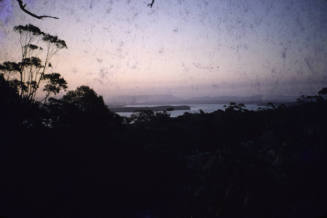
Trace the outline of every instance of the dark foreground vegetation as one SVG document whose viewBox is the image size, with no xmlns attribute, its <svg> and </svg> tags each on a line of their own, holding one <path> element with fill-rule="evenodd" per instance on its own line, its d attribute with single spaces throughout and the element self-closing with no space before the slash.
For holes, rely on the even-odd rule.
<svg viewBox="0 0 327 218">
<path fill-rule="evenodd" d="M 326 156 L 327 152 L 326 115 L 327 110 L 326 89 L 321 90 L 316 96 L 302 97 L 294 106 L 273 105 L 260 111 L 249 111 L 241 104 L 231 103 L 225 111 L 219 110 L 209 114 L 204 113 L 194 114 L 187 113 L 177 118 L 170 118 L 167 113 L 155 113 L 151 111 L 140 112 L 128 119 L 120 117 L 108 109 L 100 96 L 87 86 L 82 86 L 56 99 L 49 97 L 68 87 L 59 74 L 48 76 L 46 65 L 39 62 L 31 57 L 24 57 L 29 59 L 23 59 L 20 63 L 6 62 L 0 66 L 0 108 L 1 120 L 0 157 L 0 215 L 10 217 L 164 217 L 190 217 L 197 218 L 216 217 L 225 218 L 246 217 L 257 218 L 322 217 L 327 214 L 326 200 L 327 192 Z M 43 86 L 32 80 L 23 81 L 21 75 L 39 71 L 39 80 L 45 82 Z M 51 38 L 47 44 L 54 43 L 55 48 L 65 48 L 65 44 L 57 38 Z M 21 32 L 34 31 L 45 40 L 49 38 L 44 33 L 25 27 L 20 28 Z M 37 100 L 35 92 L 44 86 L 45 99 Z M 17 77 L 11 75 L 16 72 Z"/>
</svg>

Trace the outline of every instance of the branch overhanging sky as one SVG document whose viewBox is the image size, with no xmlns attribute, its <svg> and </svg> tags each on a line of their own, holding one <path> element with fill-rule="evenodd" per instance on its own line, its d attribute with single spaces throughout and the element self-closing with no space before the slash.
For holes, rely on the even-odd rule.
<svg viewBox="0 0 327 218">
<path fill-rule="evenodd" d="M 193 0 L 157 0 L 151 9 L 146 5 L 151 1 L 139 0 L 32 0 L 26 1 L 28 9 L 38 14 L 45 14 L 59 17 L 59 20 L 37 20 L 20 11 L 16 0 L 0 0 L 0 61 L 19 59 L 18 36 L 11 30 L 15 25 L 31 23 L 52 34 L 56 34 L 67 42 L 68 50 L 60 52 L 53 62 L 56 70 L 66 78 L 71 88 L 84 84 L 91 86 L 106 98 L 119 95 L 156 94 L 169 94 L 186 97 L 206 95 L 210 96 L 229 95 L 291 95 L 310 94 L 327 85 L 327 6 L 326 0 L 209 0 L 205 1 Z"/>
</svg>

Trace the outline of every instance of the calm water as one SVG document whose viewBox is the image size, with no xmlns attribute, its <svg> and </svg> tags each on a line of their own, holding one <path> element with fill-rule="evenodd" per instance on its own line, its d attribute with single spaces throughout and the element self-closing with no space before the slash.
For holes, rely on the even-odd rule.
<svg viewBox="0 0 327 218">
<path fill-rule="evenodd" d="M 222 110 L 226 109 L 224 107 L 225 104 L 186 104 L 192 108 L 189 110 L 184 110 L 168 111 L 171 117 L 177 117 L 182 115 L 186 112 L 193 113 L 199 113 L 200 111 L 201 110 L 205 112 L 206 113 L 210 113 L 220 109 Z M 261 106 L 259 106 L 255 104 L 245 104 L 247 110 L 256 110 Z M 159 106 L 161 105 L 126 105 L 126 107 L 146 107 Z M 132 112 L 118 112 L 119 115 L 125 117 L 129 117 L 134 113 Z M 172 104 L 173 106 L 177 106 L 179 104 Z"/>
</svg>

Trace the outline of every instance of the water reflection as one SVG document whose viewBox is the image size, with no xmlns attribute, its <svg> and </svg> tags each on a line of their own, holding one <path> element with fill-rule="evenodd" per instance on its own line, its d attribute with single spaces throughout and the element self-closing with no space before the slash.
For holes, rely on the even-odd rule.
<svg viewBox="0 0 327 218">
<path fill-rule="evenodd" d="M 177 117 L 182 115 L 187 112 L 190 113 L 200 113 L 201 110 L 206 113 L 211 113 L 218 110 L 225 110 L 224 104 L 189 104 L 188 107 L 189 105 L 191 109 L 189 110 L 181 110 L 167 111 L 168 115 L 169 113 L 171 117 Z M 255 104 L 245 104 L 247 110 L 258 110 L 259 107 L 263 108 L 262 107 L 262 106 Z M 162 106 L 160 105 L 144 105 L 139 104 L 141 105 L 127 105 L 124 107 L 151 107 Z M 127 117 L 131 117 L 131 115 L 135 112 L 117 112 L 120 116 Z M 182 105 L 175 104 L 172 106 L 180 106 Z"/>
</svg>

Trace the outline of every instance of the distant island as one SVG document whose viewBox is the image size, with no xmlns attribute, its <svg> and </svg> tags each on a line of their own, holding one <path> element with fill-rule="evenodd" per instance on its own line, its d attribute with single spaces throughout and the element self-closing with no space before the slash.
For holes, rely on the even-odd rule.
<svg viewBox="0 0 327 218">
<path fill-rule="evenodd" d="M 190 106 L 184 105 L 179 106 L 175 106 L 167 105 L 168 106 L 164 106 L 142 107 L 112 107 L 109 109 L 113 112 L 138 112 L 147 110 L 156 111 L 166 111 L 183 110 L 189 110 L 191 109 Z"/>
<path fill-rule="evenodd" d="M 257 95 L 251 96 L 207 96 L 188 98 L 184 98 L 178 97 L 171 95 L 140 95 L 132 96 L 125 95 L 127 96 L 116 96 L 106 99 L 106 103 L 110 106 L 111 104 L 114 109 L 122 106 L 120 105 L 160 105 L 181 104 L 185 105 L 194 104 L 227 104 L 231 102 L 234 102 L 248 104 L 258 104 L 262 105 L 269 102 L 276 103 L 288 103 L 296 101 L 296 97 L 292 96 L 282 96 L 284 95 L 268 96 Z"/>
</svg>

